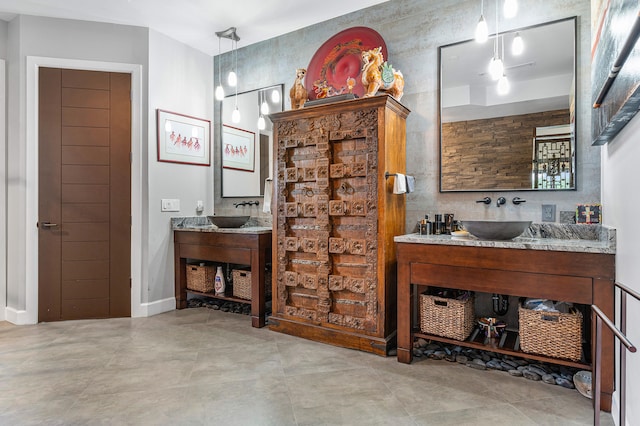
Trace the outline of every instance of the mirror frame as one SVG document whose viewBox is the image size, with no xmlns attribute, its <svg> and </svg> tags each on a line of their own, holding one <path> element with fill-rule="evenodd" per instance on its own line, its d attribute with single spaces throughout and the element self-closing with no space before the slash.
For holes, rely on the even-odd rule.
<svg viewBox="0 0 640 426">
<path fill-rule="evenodd" d="M 233 171 L 233 168 L 227 168 L 223 167 L 224 133 L 225 126 L 235 128 L 236 125 L 224 119 L 225 115 L 225 110 L 224 105 L 225 101 L 233 102 L 235 97 L 255 93 L 257 94 L 262 91 L 270 91 L 274 89 L 278 89 L 280 93 L 280 103 L 278 111 L 284 111 L 284 84 L 280 83 L 254 89 L 239 93 L 226 96 L 220 103 L 220 119 L 218 127 L 219 140 L 216 149 L 220 156 L 220 198 L 247 198 L 262 197 L 264 194 L 264 180 L 260 178 L 260 170 L 254 166 L 254 171 L 249 173 L 258 174 L 257 178 L 261 181 L 258 185 L 259 189 L 257 194 L 225 195 L 224 187 L 225 177 L 225 170 Z M 272 157 L 273 141 L 271 137 L 267 152 L 262 152 L 260 139 L 261 131 L 257 130 L 257 123 L 255 129 L 255 136 L 254 143 L 255 147 L 254 160 L 255 165 L 259 154 L 260 164 L 268 163 L 267 169 L 266 178 L 272 177 L 273 173 L 273 159 Z M 268 126 L 272 126 L 268 113 L 264 117 L 267 122 Z M 257 121 L 259 117 L 259 98 L 257 108 L 258 113 L 253 120 Z M 271 110 L 270 113 L 275 112 L 275 110 Z M 246 172 L 240 171 L 240 173 L 248 173 Z M 273 128 L 271 132 L 273 135 Z"/>
<path fill-rule="evenodd" d="M 571 159 L 573 170 L 573 186 L 568 188 L 487 188 L 443 189 L 442 173 L 443 149 L 442 94 L 442 59 L 443 49 L 469 42 L 475 43 L 475 40 L 470 39 L 444 45 L 438 47 L 438 87 L 437 85 L 438 97 L 437 119 L 438 127 L 438 157 L 439 162 L 438 167 L 438 185 L 440 193 L 465 192 L 522 191 L 573 191 L 577 190 L 578 175 L 577 170 L 577 115 L 576 110 L 578 103 L 577 65 L 578 61 L 578 32 L 577 17 L 573 16 L 565 18 L 499 32 L 498 35 L 512 34 L 513 33 L 569 21 L 573 22 L 573 91 L 574 95 L 573 104 L 573 118 L 574 116 L 572 139 L 572 148 L 573 150 Z M 496 33 L 490 34 L 488 42 L 494 37 L 496 37 Z M 534 173 L 532 168 L 529 173 Z M 571 110 L 571 104 L 567 107 Z"/>
</svg>

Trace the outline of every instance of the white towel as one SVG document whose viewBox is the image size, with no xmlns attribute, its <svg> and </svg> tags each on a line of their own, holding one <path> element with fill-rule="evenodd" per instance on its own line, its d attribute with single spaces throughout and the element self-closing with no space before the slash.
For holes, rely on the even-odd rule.
<svg viewBox="0 0 640 426">
<path fill-rule="evenodd" d="M 407 185 L 406 190 L 407 193 L 411 193 L 414 192 L 415 188 L 415 177 L 410 175 L 406 175 L 406 179 Z"/>
<path fill-rule="evenodd" d="M 267 179 L 265 180 L 264 189 L 263 212 L 263 213 L 267 213 L 270 214 L 271 212 L 272 189 L 272 181 L 271 179 Z"/>
<path fill-rule="evenodd" d="M 405 175 L 400 173 L 396 173 L 395 178 L 393 190 L 394 195 L 395 194 L 402 194 L 406 193 L 406 179 Z"/>
</svg>

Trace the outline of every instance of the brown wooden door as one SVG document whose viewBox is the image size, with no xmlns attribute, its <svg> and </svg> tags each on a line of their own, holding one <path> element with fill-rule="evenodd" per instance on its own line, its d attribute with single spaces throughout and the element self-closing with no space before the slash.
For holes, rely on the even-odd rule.
<svg viewBox="0 0 640 426">
<path fill-rule="evenodd" d="M 131 172 L 130 166 L 131 130 L 130 74 L 45 68 L 39 70 L 39 299 L 39 321 L 50 321 L 75 319 L 122 317 L 130 316 L 130 202 Z"/>
</svg>

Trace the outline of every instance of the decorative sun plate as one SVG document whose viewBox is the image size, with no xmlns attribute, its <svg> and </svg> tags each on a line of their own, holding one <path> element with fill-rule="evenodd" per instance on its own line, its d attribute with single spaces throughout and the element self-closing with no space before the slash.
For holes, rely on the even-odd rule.
<svg viewBox="0 0 640 426">
<path fill-rule="evenodd" d="M 325 42 L 316 52 L 308 65 L 305 80 L 305 86 L 307 90 L 309 101 L 348 93 L 352 93 L 361 98 L 365 92 L 361 79 L 362 60 L 361 56 L 362 52 L 378 47 L 382 48 L 383 57 L 387 59 L 387 52 L 386 45 L 379 33 L 372 29 L 365 27 L 352 27 L 338 33 Z"/>
</svg>

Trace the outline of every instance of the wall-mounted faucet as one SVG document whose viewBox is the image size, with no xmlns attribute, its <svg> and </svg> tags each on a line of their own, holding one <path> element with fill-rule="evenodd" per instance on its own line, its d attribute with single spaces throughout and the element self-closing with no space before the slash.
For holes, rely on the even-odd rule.
<svg viewBox="0 0 640 426">
<path fill-rule="evenodd" d="M 506 201 L 505 197 L 500 197 L 497 199 L 496 206 L 499 207 L 505 204 L 506 202 Z"/>
<path fill-rule="evenodd" d="M 488 197 L 485 197 L 481 200 L 477 200 L 476 203 L 483 203 L 487 205 L 491 204 L 491 198 L 487 196 Z"/>
<path fill-rule="evenodd" d="M 259 205 L 259 201 L 243 201 L 241 202 L 235 203 L 233 204 L 235 208 L 237 208 L 241 206 L 250 206 L 254 205 L 258 206 Z"/>
<path fill-rule="evenodd" d="M 513 204 L 518 205 L 527 201 L 518 197 L 514 197 L 512 200 Z"/>
</svg>

